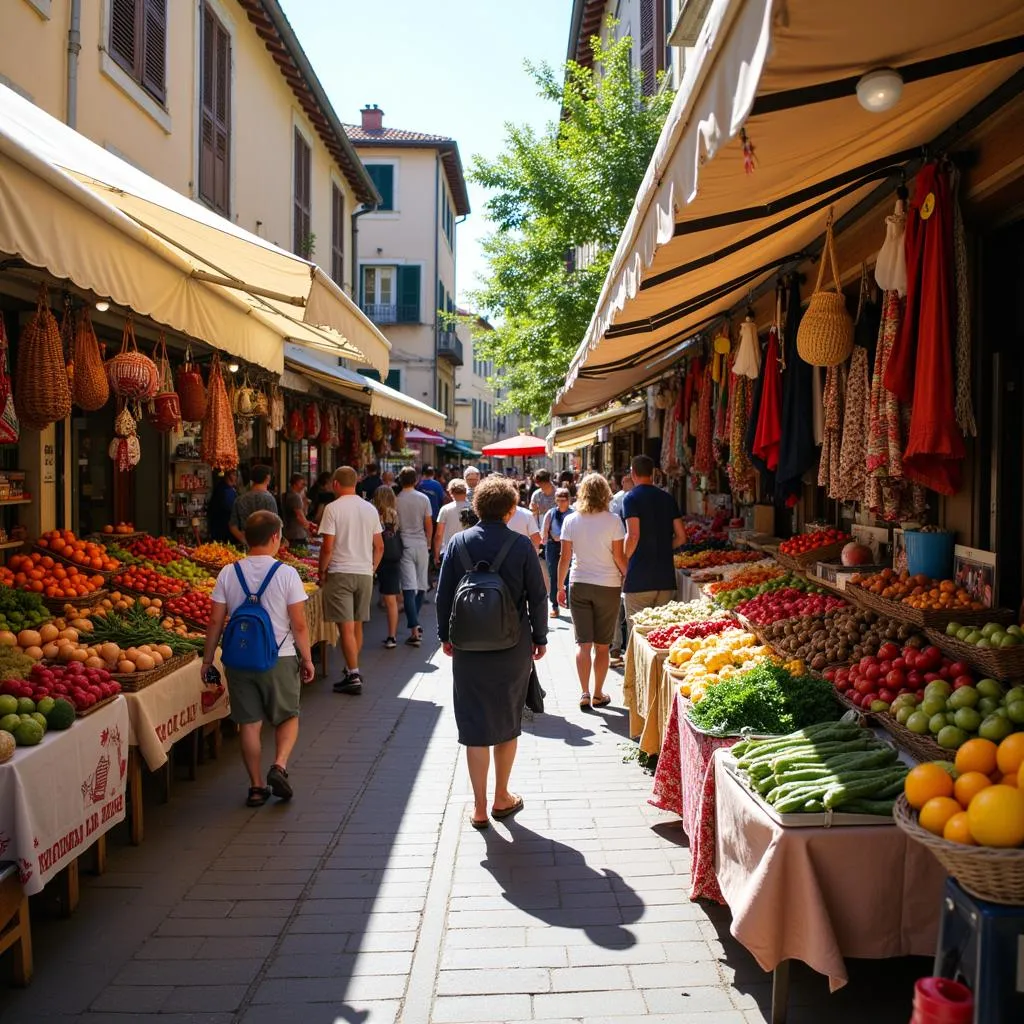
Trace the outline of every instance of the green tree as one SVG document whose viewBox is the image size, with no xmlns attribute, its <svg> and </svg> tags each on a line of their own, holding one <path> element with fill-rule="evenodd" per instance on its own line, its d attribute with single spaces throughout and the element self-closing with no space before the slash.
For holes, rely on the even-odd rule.
<svg viewBox="0 0 1024 1024">
<path fill-rule="evenodd" d="M 594 71 L 569 60 L 558 73 L 549 65 L 525 65 L 542 97 L 558 104 L 564 116 L 538 133 L 528 126 L 507 124 L 505 149 L 494 161 L 474 156 L 469 178 L 492 192 L 484 207 L 496 230 L 482 243 L 490 274 L 471 295 L 476 309 L 490 317 L 496 329 L 475 334 L 475 346 L 500 372 L 507 395 L 502 410 L 527 412 L 544 422 L 592 315 L 617 242 L 625 225 L 673 97 L 667 89 L 645 97 L 642 74 L 632 67 L 630 37 L 606 43 L 593 37 Z M 573 252 L 585 246 L 590 258 L 573 267 Z"/>
</svg>

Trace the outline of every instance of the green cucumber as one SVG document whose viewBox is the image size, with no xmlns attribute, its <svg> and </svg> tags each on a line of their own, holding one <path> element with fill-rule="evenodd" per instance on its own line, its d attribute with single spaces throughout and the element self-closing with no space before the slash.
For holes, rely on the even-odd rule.
<svg viewBox="0 0 1024 1024">
<path fill-rule="evenodd" d="M 873 773 L 866 773 L 865 777 L 860 779 L 852 778 L 858 773 L 852 773 L 839 782 L 828 789 L 824 796 L 824 804 L 826 808 L 832 808 L 855 799 L 864 798 L 871 798 L 898 778 L 902 779 L 904 773 L 895 774 L 892 770 L 880 775 Z"/>
<path fill-rule="evenodd" d="M 835 808 L 838 812 L 868 814 L 891 817 L 895 801 L 890 799 L 880 799 L 858 798 L 842 804 Z"/>
</svg>

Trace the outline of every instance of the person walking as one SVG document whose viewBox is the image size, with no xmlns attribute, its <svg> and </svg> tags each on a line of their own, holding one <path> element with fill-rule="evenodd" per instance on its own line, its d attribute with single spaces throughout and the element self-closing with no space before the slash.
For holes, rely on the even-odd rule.
<svg viewBox="0 0 1024 1024">
<path fill-rule="evenodd" d="M 629 563 L 622 589 L 626 616 L 629 621 L 641 609 L 665 604 L 675 596 L 676 584 L 673 550 L 685 543 L 685 532 L 678 504 L 672 495 L 654 485 L 654 462 L 650 457 L 641 455 L 633 458 L 631 469 L 634 486 L 622 501 L 626 528 L 625 553 Z"/>
<path fill-rule="evenodd" d="M 436 521 L 442 505 L 446 499 L 446 490 L 435 478 L 435 469 L 429 465 L 424 465 L 421 471 L 421 478 L 415 488 L 427 496 L 431 506 L 432 519 Z"/>
<path fill-rule="evenodd" d="M 324 471 L 318 475 L 310 493 L 310 503 L 306 515 L 312 523 L 319 524 L 325 506 L 335 499 L 331 487 L 332 473 Z"/>
<path fill-rule="evenodd" d="M 602 708 L 611 702 L 603 689 L 609 666 L 609 654 L 620 600 L 622 579 L 627 565 L 624 550 L 625 530 L 621 519 L 609 511 L 611 492 L 606 479 L 599 473 L 588 473 L 579 484 L 575 510 L 567 516 L 561 527 L 561 549 L 557 577 L 560 582 L 558 600 L 564 607 L 567 603 L 564 581 L 568 572 L 570 586 L 568 603 L 577 643 L 576 666 L 581 687 L 580 708 Z M 591 672 L 593 672 L 593 697 L 590 691 Z"/>
<path fill-rule="evenodd" d="M 623 654 L 627 641 L 627 633 L 624 600 L 620 599 L 619 607 L 616 624 L 610 651 L 610 668 L 622 668 L 624 664 Z M 633 479 L 628 469 L 624 472 L 612 474 L 613 495 L 610 505 L 610 510 L 624 520 L 623 505 L 626 495 L 633 489 Z"/>
<path fill-rule="evenodd" d="M 417 475 L 414 467 L 408 466 L 400 470 L 398 480 L 400 490 L 396 502 L 403 545 L 400 567 L 402 592 L 407 623 L 410 633 L 406 641 L 407 645 L 418 647 L 422 641 L 422 629 L 419 624 L 419 615 L 429 583 L 428 576 L 431 540 L 433 535 L 433 520 L 430 502 L 427 496 L 416 490 Z"/>
<path fill-rule="evenodd" d="M 610 483 L 613 490 L 613 494 L 609 510 L 623 518 L 622 506 L 626 496 L 633 489 L 633 480 L 629 470 L 613 473 Z"/>
<path fill-rule="evenodd" d="M 506 527 L 519 498 L 514 484 L 498 476 L 490 476 L 477 485 L 473 508 L 480 521 L 453 538 L 441 567 L 437 596 L 438 634 L 445 654 L 453 658 L 454 707 L 459 743 L 465 747 L 474 803 L 470 824 L 478 830 L 489 826 L 487 791 L 492 747 L 496 782 L 489 815 L 497 819 L 509 818 L 524 807 L 524 799 L 509 789 L 533 663 L 545 655 L 547 640 L 546 595 L 538 560 L 528 541 L 517 536 Z M 466 567 L 486 562 L 501 577 L 519 617 L 519 639 L 513 648 L 498 650 L 461 650 L 451 643 L 451 624 L 456 591 L 467 571 Z"/>
<path fill-rule="evenodd" d="M 377 578 L 379 594 L 385 608 L 388 626 L 388 633 L 383 643 L 385 649 L 395 649 L 397 645 L 398 617 L 398 598 L 401 593 L 401 573 L 400 566 L 403 547 L 395 494 L 390 487 L 381 485 L 373 497 L 373 504 L 377 511 L 382 529 L 382 556 L 377 566 Z"/>
<path fill-rule="evenodd" d="M 360 497 L 369 502 L 371 502 L 377 490 L 384 481 L 381 476 L 379 470 L 379 465 L 375 462 L 369 462 L 366 467 L 366 471 L 364 476 L 357 486 L 357 492 Z"/>
<path fill-rule="evenodd" d="M 216 477 L 208 505 L 207 518 L 210 540 L 227 544 L 235 539 L 229 529 L 232 508 L 237 498 L 237 490 L 238 470 L 231 469 Z"/>
<path fill-rule="evenodd" d="M 560 614 L 558 599 L 559 582 L 564 585 L 565 577 L 559 580 L 558 571 L 561 552 L 561 532 L 563 523 L 570 513 L 570 495 L 566 488 L 559 488 L 554 491 L 555 506 L 546 512 L 543 519 L 540 535 L 547 567 L 551 608 L 550 618 L 558 618 Z"/>
<path fill-rule="evenodd" d="M 556 507 L 556 489 L 551 480 L 551 472 L 546 469 L 540 469 L 534 475 L 535 488 L 532 492 L 529 499 L 529 509 L 540 524 L 542 522 L 547 512 Z"/>
<path fill-rule="evenodd" d="M 356 494 L 356 471 L 344 465 L 335 471 L 332 484 L 336 498 L 325 508 L 320 527 L 322 542 L 319 559 L 319 576 L 324 592 L 324 617 L 338 626 L 340 647 L 345 666 L 342 677 L 333 687 L 334 692 L 354 696 L 361 694 L 363 681 L 359 665 L 359 658 L 363 644 L 363 623 L 369 620 L 374 576 L 383 554 L 382 526 L 376 507 Z"/>
<path fill-rule="evenodd" d="M 313 525 L 306 516 L 305 511 L 307 506 L 305 496 L 307 482 L 305 476 L 299 472 L 291 475 L 289 488 L 283 497 L 284 532 L 285 538 L 290 545 L 307 543 L 309 538 L 309 532 Z"/>
<path fill-rule="evenodd" d="M 469 526 L 475 524 L 475 516 L 467 499 L 467 484 L 462 478 L 454 478 L 449 482 L 448 493 L 453 500 L 442 506 L 437 516 L 433 542 L 433 550 L 435 565 L 440 566 L 443 555 L 453 537 Z"/>
<path fill-rule="evenodd" d="M 259 807 L 266 803 L 271 794 L 282 800 L 290 800 L 294 793 L 286 766 L 298 737 L 301 685 L 310 683 L 315 676 L 305 609 L 307 596 L 295 568 L 276 560 L 282 542 L 283 523 L 276 513 L 259 509 L 245 520 L 245 541 L 250 551 L 246 557 L 221 569 L 211 596 L 212 608 L 206 638 L 201 673 L 204 681 L 216 672 L 214 660 L 227 617 L 235 612 L 255 594 L 269 619 L 277 649 L 276 660 L 270 669 L 261 673 L 225 666 L 232 719 L 239 725 L 242 758 L 250 781 L 246 806 Z M 275 729 L 275 758 L 263 782 L 261 730 L 264 720 Z"/>
<path fill-rule="evenodd" d="M 269 490 L 272 477 L 271 468 L 257 464 L 250 472 L 250 487 L 248 491 L 237 497 L 232 506 L 229 521 L 229 530 L 232 536 L 239 545 L 244 547 L 246 543 L 244 528 L 249 516 L 258 511 L 269 511 L 277 515 L 278 509 L 276 500 Z"/>
<path fill-rule="evenodd" d="M 476 487 L 480 482 L 481 478 L 480 470 L 474 466 L 467 466 L 463 473 L 463 477 L 467 486 L 467 499 L 471 504 L 473 501 L 474 491 Z"/>
</svg>

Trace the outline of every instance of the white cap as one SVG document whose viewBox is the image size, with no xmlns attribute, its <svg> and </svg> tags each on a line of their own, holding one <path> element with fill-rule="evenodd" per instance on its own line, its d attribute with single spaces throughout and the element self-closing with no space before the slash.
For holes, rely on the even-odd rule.
<svg viewBox="0 0 1024 1024">
<path fill-rule="evenodd" d="M 469 466 L 464 469 L 463 474 L 464 478 L 470 474 L 475 474 L 479 477 L 481 475 L 480 471 L 477 467 L 473 466 Z"/>
</svg>

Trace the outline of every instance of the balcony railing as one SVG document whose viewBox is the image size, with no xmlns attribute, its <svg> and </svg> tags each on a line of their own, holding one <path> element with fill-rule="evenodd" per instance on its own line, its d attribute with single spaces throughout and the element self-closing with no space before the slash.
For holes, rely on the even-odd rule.
<svg viewBox="0 0 1024 1024">
<path fill-rule="evenodd" d="M 442 331 L 438 337 L 438 355 L 457 366 L 462 366 L 464 362 L 463 345 L 454 332 Z"/>
<path fill-rule="evenodd" d="M 362 310 L 375 324 L 412 323 L 419 322 L 419 308 L 414 305 L 363 303 Z"/>
</svg>

